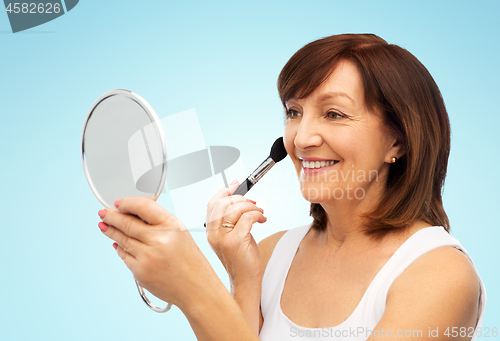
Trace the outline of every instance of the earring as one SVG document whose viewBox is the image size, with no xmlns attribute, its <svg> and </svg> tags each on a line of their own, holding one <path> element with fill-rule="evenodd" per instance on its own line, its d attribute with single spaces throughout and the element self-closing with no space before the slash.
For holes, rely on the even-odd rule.
<svg viewBox="0 0 500 341">
<path fill-rule="evenodd" d="M 398 160 L 396 159 L 398 158 L 394 157 L 391 159 L 392 163 L 394 163 Z"/>
</svg>

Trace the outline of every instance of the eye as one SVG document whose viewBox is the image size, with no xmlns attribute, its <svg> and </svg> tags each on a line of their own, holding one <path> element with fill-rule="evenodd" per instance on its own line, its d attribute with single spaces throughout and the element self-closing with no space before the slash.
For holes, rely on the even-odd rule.
<svg viewBox="0 0 500 341">
<path fill-rule="evenodd" d="M 301 115 L 298 111 L 291 109 L 287 109 L 286 112 L 286 117 L 289 118 L 295 118 L 299 116 L 300 115 Z"/>
<path fill-rule="evenodd" d="M 330 111 L 326 113 L 326 116 L 331 119 L 338 119 L 346 117 L 344 115 L 334 111 Z"/>
</svg>

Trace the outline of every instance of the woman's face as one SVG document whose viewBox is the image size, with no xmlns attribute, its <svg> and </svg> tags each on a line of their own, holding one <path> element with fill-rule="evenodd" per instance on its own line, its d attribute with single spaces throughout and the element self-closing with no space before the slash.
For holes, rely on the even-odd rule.
<svg viewBox="0 0 500 341">
<path fill-rule="evenodd" d="M 354 203 L 368 196 L 381 195 L 392 157 L 399 157 L 399 146 L 395 144 L 397 140 L 384 130 L 380 116 L 374 112 L 370 112 L 365 106 L 362 79 L 355 65 L 349 61 L 341 61 L 328 78 L 305 99 L 291 99 L 286 102 L 287 118 L 284 137 L 285 147 L 295 166 L 299 179 L 302 194 L 306 200 L 315 203 L 337 200 L 350 200 Z"/>
</svg>

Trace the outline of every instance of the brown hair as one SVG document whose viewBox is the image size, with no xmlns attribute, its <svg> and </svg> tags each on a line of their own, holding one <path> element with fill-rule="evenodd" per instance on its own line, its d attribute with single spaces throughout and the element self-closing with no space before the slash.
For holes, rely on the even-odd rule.
<svg viewBox="0 0 500 341">
<path fill-rule="evenodd" d="M 328 37 L 309 43 L 294 54 L 281 71 L 278 80 L 278 90 L 283 106 L 291 98 L 305 98 L 317 88 L 330 74 L 340 60 L 348 60 L 354 63 L 362 76 L 366 106 L 371 109 L 376 109 L 381 113 L 385 127 L 395 135 L 405 151 L 405 155 L 392 164 L 386 182 L 386 191 L 375 208 L 366 215 L 365 233 L 378 238 L 395 229 L 402 229 L 420 219 L 429 224 L 442 226 L 449 232 L 449 221 L 442 204 L 442 189 L 445 179 L 450 148 L 450 127 L 448 115 L 439 89 L 427 69 L 408 51 L 396 45 L 389 44 L 381 38 L 372 34 L 343 34 Z M 326 230 L 326 213 L 320 204 L 311 203 L 310 215 L 314 218 L 312 229 Z"/>
</svg>

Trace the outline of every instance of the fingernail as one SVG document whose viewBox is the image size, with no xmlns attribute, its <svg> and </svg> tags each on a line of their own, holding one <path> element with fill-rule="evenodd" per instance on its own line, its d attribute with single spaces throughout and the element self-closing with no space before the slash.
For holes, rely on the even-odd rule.
<svg viewBox="0 0 500 341">
<path fill-rule="evenodd" d="M 238 183 L 238 180 L 237 179 L 233 181 L 230 185 L 231 186 L 232 186 Z"/>
<path fill-rule="evenodd" d="M 115 242 L 114 244 L 113 242 L 113 246 L 115 249 L 116 250 L 118 246 L 119 245 Z"/>
<path fill-rule="evenodd" d="M 104 210 L 99 210 L 98 213 L 99 217 L 102 219 L 104 218 L 107 212 L 107 211 L 103 209 Z"/>
<path fill-rule="evenodd" d="M 247 199 L 255 205 L 257 203 L 254 201 L 249 199 Z"/>
<path fill-rule="evenodd" d="M 267 221 L 267 217 L 265 216 L 264 215 L 265 221 Z"/>
<path fill-rule="evenodd" d="M 262 208 L 258 207 L 257 207 L 263 214 L 264 212 L 264 210 Z"/>
<path fill-rule="evenodd" d="M 120 204 L 121 200 L 116 200 L 114 203 L 114 204 L 117 209 Z"/>
<path fill-rule="evenodd" d="M 99 222 L 98 226 L 102 232 L 106 232 L 108 228 L 108 225 L 107 224 L 103 222 Z"/>
</svg>

